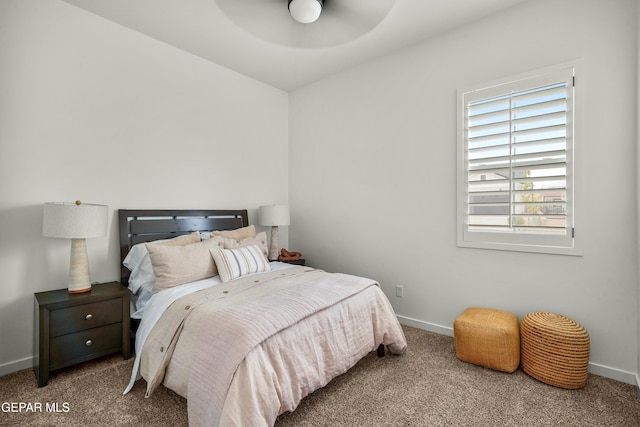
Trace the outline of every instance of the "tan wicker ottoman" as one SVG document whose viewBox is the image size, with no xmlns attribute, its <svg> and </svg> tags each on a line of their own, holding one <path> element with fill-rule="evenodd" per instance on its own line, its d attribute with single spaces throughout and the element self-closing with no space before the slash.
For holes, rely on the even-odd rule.
<svg viewBox="0 0 640 427">
<path fill-rule="evenodd" d="M 504 372 L 513 372 L 518 368 L 520 361 L 520 347 L 519 324 L 518 318 L 514 314 L 499 310 L 484 308 L 467 308 L 454 322 L 454 338 L 456 355 L 460 360 L 470 363 Z"/>
<path fill-rule="evenodd" d="M 550 385 L 567 389 L 577 389 L 585 386 L 587 381 L 590 344 L 589 335 L 585 328 L 565 316 L 544 312 L 534 312 L 526 315 L 523 319 L 521 325 L 521 369 L 534 378 L 540 381 Z"/>
</svg>

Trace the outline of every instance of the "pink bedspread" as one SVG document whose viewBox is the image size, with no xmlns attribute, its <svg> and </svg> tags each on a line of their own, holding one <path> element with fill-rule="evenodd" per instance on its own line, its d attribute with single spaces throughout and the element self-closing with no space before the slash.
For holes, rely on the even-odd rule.
<svg viewBox="0 0 640 427">
<path fill-rule="evenodd" d="M 273 425 L 278 414 L 294 408 L 304 396 L 327 383 L 330 379 L 344 372 L 380 343 L 388 344 L 393 352 L 402 353 L 407 342 L 388 301 L 375 282 L 369 279 L 341 274 L 332 274 L 304 267 L 296 267 L 259 275 L 249 276 L 184 297 L 172 304 L 151 333 L 144 346 L 141 364 L 143 375 L 148 380 L 147 397 L 161 383 L 171 362 L 189 366 L 187 385 L 189 423 L 193 426 L 244 425 Z M 175 348 L 181 344 L 190 349 L 189 360 L 172 361 Z M 309 334 L 318 338 L 308 340 Z M 284 338 L 292 342 L 280 342 Z"/>
</svg>

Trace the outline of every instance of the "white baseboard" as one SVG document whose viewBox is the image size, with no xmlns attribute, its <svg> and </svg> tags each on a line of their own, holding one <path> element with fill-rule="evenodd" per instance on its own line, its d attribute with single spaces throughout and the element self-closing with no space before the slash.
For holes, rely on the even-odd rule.
<svg viewBox="0 0 640 427">
<path fill-rule="evenodd" d="M 32 368 L 34 361 L 34 357 L 29 357 L 0 365 L 0 377 L 15 372 L 25 369 Z"/>
<path fill-rule="evenodd" d="M 638 374 L 631 372 L 625 371 L 596 363 L 590 362 L 589 365 L 588 371 L 593 374 L 612 379 L 630 384 L 638 387 Z"/>
<path fill-rule="evenodd" d="M 409 326 L 448 336 L 453 337 L 453 328 L 431 323 L 416 319 L 404 316 L 397 315 L 397 317 L 400 323 Z"/>
<path fill-rule="evenodd" d="M 636 386 L 636 390 L 640 397 L 640 377 L 638 373 L 630 372 L 591 362 L 589 363 L 588 372 L 593 374 L 612 379 Z M 397 316 L 397 317 L 401 324 L 453 337 L 453 328 L 440 325 L 404 316 Z"/>
</svg>

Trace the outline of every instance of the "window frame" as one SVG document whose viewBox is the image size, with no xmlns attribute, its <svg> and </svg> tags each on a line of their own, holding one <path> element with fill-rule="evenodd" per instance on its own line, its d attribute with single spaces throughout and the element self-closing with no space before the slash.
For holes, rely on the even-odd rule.
<svg viewBox="0 0 640 427">
<path fill-rule="evenodd" d="M 582 235 L 585 230 L 578 230 L 578 220 L 583 213 L 580 203 L 582 199 L 579 192 L 581 179 L 580 162 L 578 156 L 580 150 L 576 148 L 576 141 L 582 141 L 580 129 L 584 110 L 576 81 L 581 68 L 578 60 L 500 79 L 457 89 L 457 243 L 457 247 L 582 256 Z M 491 99 L 492 94 L 500 94 L 511 88 L 517 88 L 521 92 L 523 87 L 535 88 L 539 84 L 552 84 L 563 80 L 558 80 L 559 76 L 566 76 L 571 72 L 571 102 L 567 108 L 571 113 L 571 119 L 567 125 L 566 160 L 567 164 L 566 179 L 567 206 L 566 211 L 566 229 L 569 235 L 558 236 L 530 233 L 483 231 L 473 231 L 468 229 L 468 162 L 466 136 L 467 108 L 465 101 L 466 95 L 478 93 L 487 94 L 479 99 Z"/>
</svg>

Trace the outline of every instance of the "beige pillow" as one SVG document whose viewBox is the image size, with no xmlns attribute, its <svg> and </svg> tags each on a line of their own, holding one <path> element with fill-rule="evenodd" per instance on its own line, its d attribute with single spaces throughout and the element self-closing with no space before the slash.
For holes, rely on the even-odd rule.
<svg viewBox="0 0 640 427">
<path fill-rule="evenodd" d="M 183 246 L 191 244 L 200 242 L 199 232 L 195 231 L 187 235 L 180 236 L 170 239 L 154 241 L 147 243 L 152 245 L 159 244 L 169 246 Z"/>
<path fill-rule="evenodd" d="M 183 235 L 170 239 L 158 240 L 150 242 L 137 244 L 132 247 L 123 261 L 123 265 L 132 271 L 132 276 L 135 275 L 135 270 L 141 268 L 146 269 L 144 264 L 148 264 L 148 251 L 146 247 L 147 244 L 178 245 L 186 245 L 196 243 L 200 241 L 198 232 L 194 232 L 187 235 Z"/>
<path fill-rule="evenodd" d="M 155 281 L 153 289 L 153 293 L 179 285 L 203 279 L 217 275 L 217 269 L 215 263 L 211 257 L 209 249 L 213 248 L 222 247 L 221 241 L 212 239 L 184 246 L 174 246 L 147 244 L 147 249 L 149 253 L 155 276 Z"/>
<path fill-rule="evenodd" d="M 256 231 L 255 227 L 252 223 L 251 225 L 233 230 L 216 230 L 212 231 L 212 236 L 220 236 L 226 238 L 237 240 L 241 240 L 246 238 L 255 237 L 256 235 Z"/>
<path fill-rule="evenodd" d="M 261 232 L 252 237 L 244 238 L 240 240 L 236 240 L 234 239 L 217 237 L 217 239 L 221 239 L 223 243 L 224 249 L 235 249 L 248 246 L 255 245 L 259 247 L 265 257 L 268 256 L 267 236 L 266 232 Z"/>
</svg>

